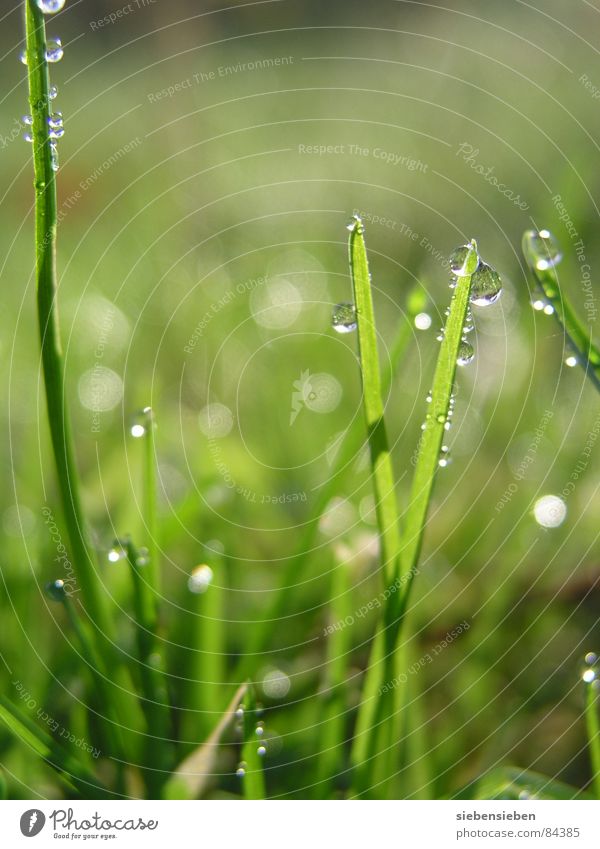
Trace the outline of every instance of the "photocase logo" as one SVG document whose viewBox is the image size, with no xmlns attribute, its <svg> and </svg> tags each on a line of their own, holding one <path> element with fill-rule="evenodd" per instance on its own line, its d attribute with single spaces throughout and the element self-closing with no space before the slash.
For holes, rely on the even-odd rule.
<svg viewBox="0 0 600 849">
<path fill-rule="evenodd" d="M 23 813 L 20 820 L 20 828 L 23 835 L 27 837 L 32 837 L 38 835 L 45 825 L 46 818 L 43 812 L 38 809 L 30 809 Z"/>
<path fill-rule="evenodd" d="M 317 413 L 329 413 L 337 408 L 342 398 L 342 387 L 335 377 L 327 373 L 310 374 L 309 370 L 303 370 L 299 378 L 293 382 L 293 388 L 291 400 L 290 426 L 292 426 L 303 407 Z"/>
</svg>

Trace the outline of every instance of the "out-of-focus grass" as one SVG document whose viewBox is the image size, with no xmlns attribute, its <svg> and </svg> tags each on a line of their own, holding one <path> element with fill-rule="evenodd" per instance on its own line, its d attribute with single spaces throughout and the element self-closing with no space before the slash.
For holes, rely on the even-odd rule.
<svg viewBox="0 0 600 849">
<path fill-rule="evenodd" d="M 207 557 L 202 543 L 217 539 L 225 550 L 223 616 L 231 670 L 261 618 L 286 556 L 292 555 L 313 495 L 329 474 L 327 447 L 361 409 L 353 340 L 328 333 L 331 305 L 350 298 L 342 224 L 354 209 L 362 212 L 367 225 L 382 359 L 398 325 L 407 292 L 417 278 L 431 295 L 432 330 L 414 332 L 414 343 L 385 407 L 396 475 L 407 482 L 437 351 L 435 337 L 445 303 L 447 275 L 439 259 L 473 233 L 504 276 L 501 302 L 476 318 L 476 361 L 460 375 L 451 447 L 454 462 L 438 480 L 412 616 L 417 630 L 416 658 L 436 646 L 456 623 L 469 618 L 469 630 L 416 678 L 432 762 L 428 795 L 449 794 L 498 762 L 509 761 L 581 786 L 588 778 L 577 659 L 600 642 L 597 621 L 597 458 L 593 451 L 568 498 L 564 525 L 546 532 L 534 522 L 530 509 L 538 495 L 561 492 L 573 477 L 597 418 L 597 402 L 579 370 L 566 369 L 555 323 L 529 309 L 527 278 L 519 257 L 520 234 L 535 221 L 554 230 L 566 249 L 560 279 L 584 317 L 577 258 L 551 198 L 560 193 L 585 245 L 592 270 L 600 260 L 594 213 L 600 121 L 594 102 L 576 79 L 593 61 L 560 53 L 557 32 L 524 10 L 508 26 L 548 50 L 522 49 L 518 36 L 439 12 L 389 22 L 422 35 L 327 30 L 266 35 L 184 52 L 205 40 L 200 25 L 179 32 L 178 55 L 151 66 L 172 33 L 103 56 L 88 31 L 54 71 L 67 131 L 61 146 L 59 252 L 61 318 L 84 496 L 99 551 L 107 551 L 115 535 L 143 528 L 142 456 L 128 434 L 129 416 L 149 403 L 156 411 L 165 620 L 170 627 L 199 600 L 187 592 L 188 573 Z M 41 586 L 61 571 L 41 508 L 57 505 L 39 381 L 32 284 L 30 151 L 18 139 L 2 148 L 0 251 L 4 306 L 0 319 L 4 397 L 2 454 L 6 485 L 1 492 L 3 657 L 13 671 L 27 649 L 22 681 L 40 704 L 52 704 L 56 720 L 77 731 L 72 694 L 82 691 L 63 617 L 42 598 Z M 334 567 L 329 538 L 321 536 L 312 561 L 311 581 L 289 588 L 289 611 L 259 665 L 261 679 L 275 668 L 290 676 L 291 688 L 262 690 L 270 743 L 264 765 L 269 793 L 303 795 L 304 766 L 314 758 L 322 730 L 315 698 L 324 677 L 327 586 Z M 349 575 L 354 611 L 379 594 L 366 543 L 375 530 L 357 511 L 369 490 L 368 467 L 359 460 L 348 467 L 338 493 L 349 500 L 350 528 L 337 534 L 358 553 Z M 262 307 L 252 282 L 268 274 L 297 288 L 303 308 L 288 326 L 265 328 L 251 314 Z M 93 414 L 78 403 L 78 380 L 97 364 L 124 377 L 124 403 L 99 416 L 99 433 L 92 433 Z M 12 795 L 60 793 L 54 778 L 0 732 L 0 745 Z M 305 407 L 289 427 L 293 385 L 304 371 L 334 375 L 344 391 L 338 408 L 323 416 Z M 196 84 L 154 104 L 147 96 L 202 71 L 274 55 L 295 57 L 290 65 Z M 347 704 L 349 726 L 375 620 L 365 616 L 348 629 L 352 649 Z M 1 62 L 7 90 L 1 113 L 5 129 L 25 110 L 24 71 L 11 52 Z M 234 428 L 222 439 L 209 441 L 197 425 L 207 401 L 224 403 L 234 412 Z M 456 155 L 463 143 L 530 207 L 521 211 Z M 106 589 L 120 603 L 130 590 L 125 564 L 105 564 Z M 412 171 L 373 155 L 375 150 L 410 157 L 428 167 Z M 344 145 L 344 153 L 300 154 L 299 145 Z M 522 480 L 517 478 L 539 427 L 544 431 Z M 191 354 L 183 349 L 206 314 L 211 316 Z M 277 12 L 267 27 L 258 10 L 249 31 L 277 28 Z M 283 304 L 270 323 L 285 323 L 296 307 Z M 3 671 L 3 690 L 15 701 L 14 675 Z M 304 492 L 307 500 L 279 503 L 271 497 Z M 492 22 L 506 26 L 502 10 L 489 11 Z M 136 138 L 132 151 L 105 163 Z M 223 460 L 235 486 L 216 467 Z M 210 312 L 228 292 L 234 293 L 224 306 Z M 575 29 L 588 25 L 583 11 Z"/>
</svg>

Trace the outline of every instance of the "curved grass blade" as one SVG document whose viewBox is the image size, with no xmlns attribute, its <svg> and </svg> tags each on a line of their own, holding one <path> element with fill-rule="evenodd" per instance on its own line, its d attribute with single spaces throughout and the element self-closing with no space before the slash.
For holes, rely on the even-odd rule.
<svg viewBox="0 0 600 849">
<path fill-rule="evenodd" d="M 587 799 L 591 798 L 579 789 L 535 772 L 514 767 L 502 767 L 492 771 L 477 781 L 474 792 L 469 791 L 467 798 L 482 800 L 521 800 L 525 798 L 547 800 Z"/>
</svg>

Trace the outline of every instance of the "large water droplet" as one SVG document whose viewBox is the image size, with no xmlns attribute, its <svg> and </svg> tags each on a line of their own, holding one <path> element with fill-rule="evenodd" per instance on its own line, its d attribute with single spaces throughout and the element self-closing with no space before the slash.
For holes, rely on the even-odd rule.
<svg viewBox="0 0 600 849">
<path fill-rule="evenodd" d="M 554 268 L 562 259 L 562 253 L 554 236 L 550 231 L 544 229 L 539 231 L 529 230 L 524 233 L 522 244 L 523 253 L 528 264 L 533 268 L 537 270 L 546 270 L 550 268 Z"/>
<path fill-rule="evenodd" d="M 427 330 L 431 327 L 432 321 L 432 316 L 425 312 L 421 312 L 414 317 L 414 323 L 416 328 L 423 331 Z"/>
<path fill-rule="evenodd" d="M 344 302 L 336 305 L 333 310 L 332 317 L 332 325 L 333 329 L 342 334 L 349 333 L 357 329 L 357 321 L 356 308 L 354 303 Z"/>
<path fill-rule="evenodd" d="M 54 14 L 60 11 L 64 8 L 66 0 L 36 0 L 38 8 L 45 14 Z"/>
<path fill-rule="evenodd" d="M 63 58 L 64 52 L 60 38 L 51 38 L 53 39 L 48 39 L 45 52 L 46 60 L 50 63 L 54 63 L 58 62 Z"/>
<path fill-rule="evenodd" d="M 460 344 L 458 351 L 457 362 L 458 366 L 465 366 L 469 364 L 473 361 L 475 354 L 473 347 L 470 343 L 463 339 Z"/>
<path fill-rule="evenodd" d="M 202 594 L 206 592 L 212 581 L 213 577 L 213 570 L 207 564 L 202 564 L 193 570 L 188 580 L 188 587 L 189 591 L 195 594 Z"/>
<path fill-rule="evenodd" d="M 257 749 L 257 753 L 260 757 L 264 757 L 266 754 L 266 746 L 264 745 L 259 745 Z"/>
<path fill-rule="evenodd" d="M 449 261 L 451 273 L 457 277 L 470 276 L 477 268 L 479 261 L 476 245 L 473 242 L 469 244 L 461 246 L 455 249 L 450 256 Z"/>
<path fill-rule="evenodd" d="M 502 289 L 502 284 L 500 276 L 496 270 L 484 262 L 480 262 L 476 270 L 471 277 L 471 288 L 470 297 L 471 303 L 477 306 L 487 306 L 493 304 L 500 296 Z"/>
</svg>

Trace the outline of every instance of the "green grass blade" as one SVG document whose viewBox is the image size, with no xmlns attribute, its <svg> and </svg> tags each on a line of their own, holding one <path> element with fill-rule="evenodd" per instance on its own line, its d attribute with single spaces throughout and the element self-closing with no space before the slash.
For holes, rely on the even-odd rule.
<svg viewBox="0 0 600 849">
<path fill-rule="evenodd" d="M 585 699 L 585 716 L 589 755 L 590 759 L 592 775 L 592 786 L 595 798 L 600 800 L 600 724 L 598 716 L 598 692 L 594 684 L 597 684 L 597 678 L 590 683 L 586 682 L 585 686 L 586 690 Z"/>
<path fill-rule="evenodd" d="M 0 693 L 0 718 L 5 724 L 13 736 L 25 745 L 39 757 L 49 764 L 58 774 L 68 787 L 84 797 L 106 798 L 108 793 L 94 774 L 85 768 L 78 759 L 69 754 L 65 749 L 54 741 L 50 736 L 40 729 L 14 705 Z"/>
<path fill-rule="evenodd" d="M 390 585 L 396 577 L 398 568 L 398 554 L 400 546 L 399 521 L 395 490 L 395 484 L 385 425 L 375 322 L 371 290 L 371 283 L 362 221 L 355 216 L 349 239 L 349 257 L 356 312 L 358 323 L 358 344 L 363 393 L 363 407 L 367 431 L 372 471 L 376 513 L 381 549 L 381 561 L 385 584 Z"/>
<path fill-rule="evenodd" d="M 526 245 L 533 231 L 526 231 L 523 237 L 523 253 L 533 276 L 545 299 L 553 307 L 553 313 L 568 341 L 569 345 L 577 356 L 578 361 L 596 388 L 600 391 L 600 349 L 593 339 L 591 327 L 588 331 L 559 285 L 557 270 L 552 264 L 549 268 L 539 269 L 533 260 Z"/>
<path fill-rule="evenodd" d="M 256 733 L 258 715 L 257 714 L 254 687 L 248 683 L 244 711 L 243 726 L 244 742 L 242 748 L 242 759 L 244 772 L 242 777 L 245 800 L 259 800 L 266 799 L 266 793 L 263 766 L 263 758 L 259 753 L 259 748 L 263 745 L 261 740 Z"/>
<path fill-rule="evenodd" d="M 160 595 L 161 580 L 160 573 L 160 547 L 158 537 L 157 495 L 156 445 L 155 440 L 156 421 L 152 408 L 146 407 L 143 412 L 145 419 L 145 429 L 143 438 L 144 446 L 144 473 L 143 482 L 145 525 L 145 530 L 148 535 L 149 565 L 148 582 L 154 591 L 157 606 Z"/>
<path fill-rule="evenodd" d="M 526 798 L 545 800 L 589 799 L 590 797 L 579 789 L 535 772 L 520 769 L 516 767 L 499 767 L 477 781 L 474 792 L 470 790 L 465 798 L 481 800 L 522 800 Z"/>
<path fill-rule="evenodd" d="M 35 190 L 35 231 L 37 300 L 42 362 L 46 393 L 49 425 L 63 508 L 77 574 L 89 614 L 104 633 L 110 634 L 112 630 L 100 582 L 86 535 L 65 396 L 63 356 L 60 341 L 57 304 L 56 262 L 57 204 L 56 181 L 48 132 L 48 119 L 50 110 L 48 65 L 45 56 L 46 39 L 44 17 L 35 0 L 26 0 L 26 43 L 30 104 L 33 121 L 32 129 Z"/>
</svg>

